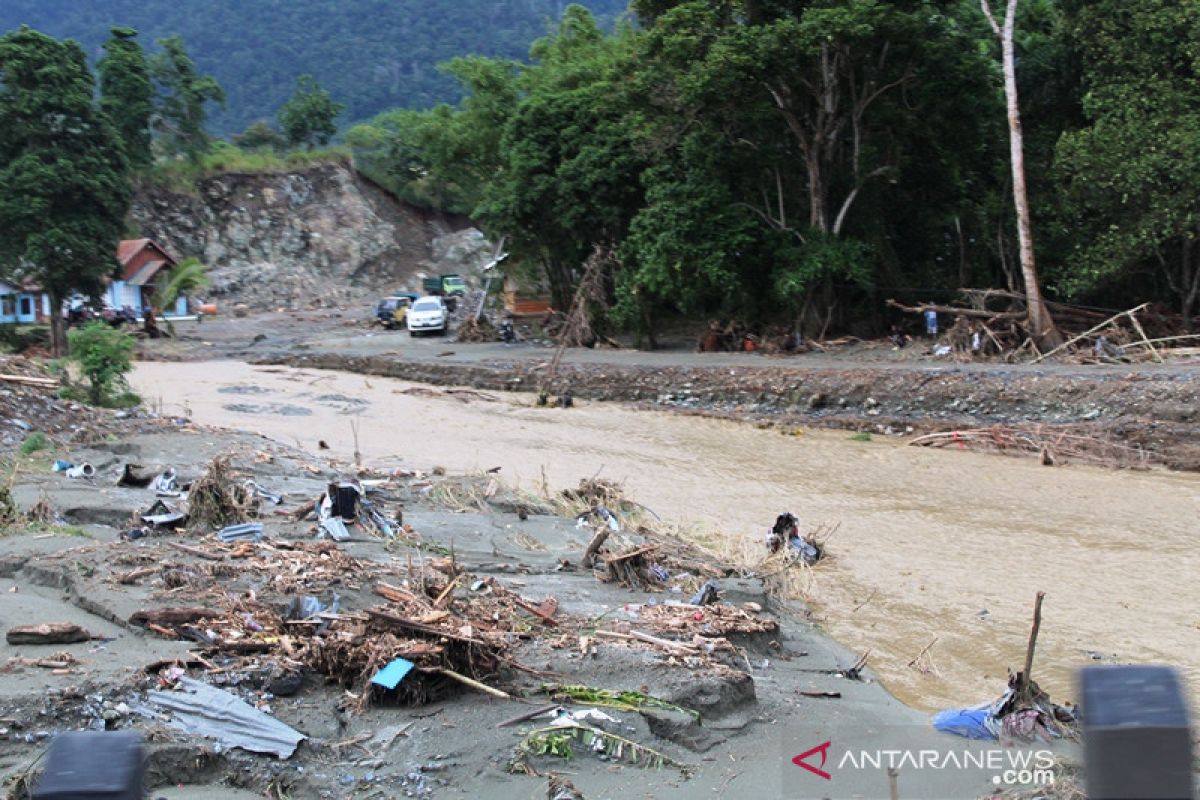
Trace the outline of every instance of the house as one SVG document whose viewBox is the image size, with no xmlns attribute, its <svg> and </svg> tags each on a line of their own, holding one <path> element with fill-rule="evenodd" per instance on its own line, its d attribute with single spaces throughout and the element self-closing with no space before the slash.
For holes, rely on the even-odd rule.
<svg viewBox="0 0 1200 800">
<path fill-rule="evenodd" d="M 521 285 L 520 281 L 512 274 L 505 274 L 502 290 L 505 308 L 513 317 L 525 317 L 542 316 L 553 309 L 550 300 L 541 292 L 532 292 Z"/>
<path fill-rule="evenodd" d="M 166 277 L 170 270 L 178 263 L 162 246 L 150 239 L 137 239 L 119 241 L 117 256 L 120 267 L 120 277 L 111 281 L 104 294 L 104 304 L 114 310 L 129 306 L 139 313 L 148 308 L 158 280 Z M 187 298 L 180 297 L 174 308 L 161 310 L 166 315 L 187 315 Z"/>
<path fill-rule="evenodd" d="M 26 282 L 18 287 L 0 280 L 0 323 L 10 323 L 29 324 L 46 322 L 50 315 L 50 304 L 49 297 L 41 291 L 39 286 Z"/>
</svg>

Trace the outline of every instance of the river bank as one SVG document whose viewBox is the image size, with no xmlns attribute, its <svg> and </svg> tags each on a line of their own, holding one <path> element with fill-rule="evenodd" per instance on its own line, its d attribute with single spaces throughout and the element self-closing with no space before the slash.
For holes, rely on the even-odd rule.
<svg viewBox="0 0 1200 800">
<path fill-rule="evenodd" d="M 1074 670 L 1088 663 L 1166 662 L 1180 665 L 1195 685 L 1200 675 L 1200 637 L 1191 617 L 1200 600 L 1188 577 L 1197 565 L 1190 542 L 1200 510 L 1200 477 L 1167 471 L 1121 472 L 1086 467 L 1044 468 L 1035 461 L 909 448 L 892 437 L 854 443 L 843 433 L 810 430 L 797 437 L 733 422 L 584 402 L 574 409 L 538 409 L 529 394 L 499 394 L 490 399 L 471 399 L 388 378 L 232 362 L 209 362 L 199 385 L 188 364 L 142 363 L 133 380 L 147 400 L 205 421 L 255 430 L 279 441 L 311 447 L 320 438 L 337 458 L 350 459 L 356 447 L 350 420 L 359 426 L 358 448 L 367 462 L 472 472 L 499 466 L 505 479 L 519 486 L 564 485 L 595 473 L 623 482 L 632 497 L 701 538 L 722 538 L 733 550 L 755 553 L 776 513 L 792 510 L 807 524 L 840 523 L 829 564 L 813 572 L 811 592 L 822 627 L 855 652 L 872 651 L 872 664 L 890 690 L 915 707 L 929 710 L 987 699 L 1023 651 L 1030 604 L 1037 590 L 1050 592 L 1039 654 L 1039 678 L 1055 697 L 1074 697 Z M 918 672 L 907 665 L 933 639 L 934 673 Z"/>
</svg>

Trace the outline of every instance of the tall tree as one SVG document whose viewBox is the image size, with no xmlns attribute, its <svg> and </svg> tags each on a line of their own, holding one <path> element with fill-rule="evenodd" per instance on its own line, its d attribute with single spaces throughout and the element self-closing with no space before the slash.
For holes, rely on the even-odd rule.
<svg viewBox="0 0 1200 800">
<path fill-rule="evenodd" d="M 39 283 L 51 300 L 52 342 L 55 353 L 62 354 L 67 346 L 61 311 L 62 301 L 75 292 L 88 296 L 99 295 L 104 277 L 116 270 L 115 253 L 131 198 L 128 167 L 118 133 L 94 102 L 94 82 L 83 51 L 73 40 L 61 42 L 26 27 L 0 38 L 0 272 L 16 279 L 29 278 Z"/>
<path fill-rule="evenodd" d="M 118 131 L 124 146 L 126 155 L 132 166 L 141 167 L 149 165 L 152 161 L 150 125 L 153 112 L 154 92 L 145 55 L 136 39 L 137 31 L 123 26 L 111 29 L 111 36 L 104 46 L 106 54 L 98 63 L 100 90 L 100 106 Z"/>
<path fill-rule="evenodd" d="M 1138 287 L 1140 300 L 1156 282 L 1173 295 L 1186 322 L 1193 327 L 1200 308 L 1200 202 L 1195 191 L 1200 182 L 1200 4 L 1196 0 L 1099 0 L 1071 4 L 1072 33 L 1083 59 L 1085 126 L 1059 140 L 1056 171 L 1062 182 L 1065 223 L 1076 240 L 1065 288 L 1077 292 L 1121 281 Z"/>
<path fill-rule="evenodd" d="M 211 141 L 205 126 L 208 103 L 224 104 L 225 94 L 213 76 L 200 75 L 180 36 L 174 36 L 158 41 L 163 50 L 151 58 L 151 69 L 160 93 L 159 107 L 156 121 L 166 150 L 170 155 L 183 155 L 193 162 L 197 162 L 209 148 Z"/>
<path fill-rule="evenodd" d="M 997 21 L 988 0 L 980 0 L 982 10 L 1001 45 L 1005 94 L 1008 115 L 1013 196 L 1017 217 L 1019 253 L 1027 306 L 1027 320 L 1030 336 L 1040 345 L 1053 347 L 1061 343 L 1061 338 L 1043 300 L 1035 258 L 1031 218 L 1027 191 L 1023 139 L 1017 81 L 1014 39 L 1018 0 L 1008 0 L 1005 18 L 1002 25 Z"/>
<path fill-rule="evenodd" d="M 337 132 L 336 119 L 345 109 L 344 105 L 334 102 L 329 92 L 319 86 L 311 75 L 303 75 L 298 78 L 293 95 L 280 110 L 278 117 L 282 131 L 291 146 L 303 145 L 309 150 L 315 145 L 326 146 Z"/>
</svg>

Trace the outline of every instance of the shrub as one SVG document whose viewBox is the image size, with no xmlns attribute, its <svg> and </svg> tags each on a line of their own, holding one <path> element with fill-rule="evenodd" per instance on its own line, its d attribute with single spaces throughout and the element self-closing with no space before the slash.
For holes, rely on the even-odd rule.
<svg viewBox="0 0 1200 800">
<path fill-rule="evenodd" d="M 43 433 L 39 431 L 32 433 L 26 437 L 20 446 L 19 451 L 22 455 L 29 455 L 36 452 L 49 449 L 51 445 L 49 438 Z"/>
<path fill-rule="evenodd" d="M 123 404 L 128 404 L 129 387 L 125 377 L 132 367 L 133 339 L 126 334 L 101 322 L 92 322 L 71 331 L 68 336 L 69 346 L 69 360 L 77 364 L 83 376 L 88 382 L 87 401 L 94 405 L 111 405 L 120 398 Z"/>
</svg>

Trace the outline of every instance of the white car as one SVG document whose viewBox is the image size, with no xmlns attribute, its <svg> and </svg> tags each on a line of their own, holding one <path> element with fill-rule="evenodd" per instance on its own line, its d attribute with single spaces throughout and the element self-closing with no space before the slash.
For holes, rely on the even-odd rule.
<svg viewBox="0 0 1200 800">
<path fill-rule="evenodd" d="M 406 316 L 406 323 L 409 333 L 414 336 L 422 332 L 428 331 L 438 333 L 444 333 L 447 328 L 448 311 L 442 298 L 437 296 L 429 296 L 418 299 L 409 309 Z"/>
</svg>

